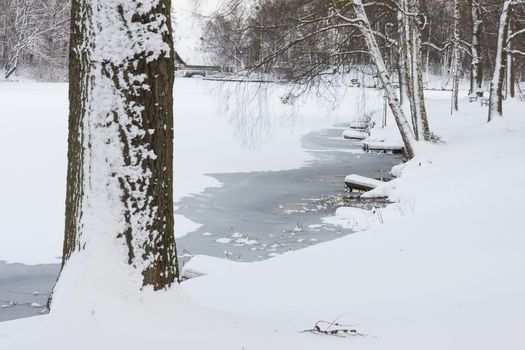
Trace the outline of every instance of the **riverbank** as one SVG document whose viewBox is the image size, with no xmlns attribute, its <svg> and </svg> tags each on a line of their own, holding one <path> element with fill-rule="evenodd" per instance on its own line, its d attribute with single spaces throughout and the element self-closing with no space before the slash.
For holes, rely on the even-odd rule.
<svg viewBox="0 0 525 350">
<path fill-rule="evenodd" d="M 341 136 L 346 125 L 340 125 L 306 134 L 301 141 L 302 147 L 312 155 L 312 159 L 300 168 L 282 171 L 240 173 L 208 174 L 222 183 L 221 187 L 211 188 L 200 194 L 184 198 L 178 204 L 177 213 L 195 222 L 202 224 L 198 229 L 177 241 L 183 265 L 190 255 L 208 255 L 240 261 L 257 261 L 333 239 L 352 232 L 352 230 L 322 223 L 321 218 L 335 214 L 336 209 L 345 203 L 345 193 L 344 178 L 347 173 L 354 172 L 376 178 L 384 177 L 394 165 L 401 163 L 401 156 L 386 154 L 366 153 L 362 151 L 360 142 L 344 140 Z"/>
<path fill-rule="evenodd" d="M 176 83 L 174 95 L 177 102 L 175 146 L 175 163 L 176 235 L 182 266 L 192 254 L 203 254 L 245 261 L 261 260 L 342 236 L 352 230 L 321 224 L 320 217 L 333 214 L 337 200 L 344 192 L 342 179 L 350 169 L 358 169 L 370 176 L 381 176 L 400 160 L 396 157 L 363 153 L 358 144 L 341 139 L 342 127 L 331 127 L 335 123 L 347 121 L 354 116 L 344 113 L 352 99 L 335 109 L 319 109 L 311 99 L 300 107 L 282 105 L 279 98 L 284 89 L 272 86 L 260 102 L 265 104 L 268 115 L 253 110 L 253 106 L 227 113 L 219 106 L 231 98 L 233 92 L 238 93 L 236 84 L 213 83 L 180 78 Z M 5 111 L 0 118 L 0 126 L 9 132 L 0 141 L 0 157 L 7 164 L 21 164 L 7 172 L 0 172 L 0 212 L 5 213 L 0 221 L 0 261 L 25 263 L 12 265 L 0 263 L 0 307 L 0 321 L 45 313 L 45 301 L 56 279 L 62 247 L 65 179 L 67 123 L 67 84 L 12 83 L 0 85 L 0 95 L 6 103 Z M 248 135 L 246 128 L 238 123 L 242 122 L 264 121 L 255 133 Z M 23 104 L 21 100 L 32 100 L 33 104 Z M 250 94 L 249 86 L 240 93 Z M 249 114 L 244 119 L 240 112 Z M 21 144 L 15 150 L 12 144 Z M 20 163 L 20 158 L 29 160 Z"/>
<path fill-rule="evenodd" d="M 284 105 L 280 98 L 286 91 L 285 87 L 253 84 L 220 83 L 191 79 L 177 79 L 174 87 L 175 113 L 175 135 L 174 200 L 178 201 L 186 197 L 201 193 L 207 189 L 221 186 L 220 181 L 205 174 L 290 170 L 300 168 L 314 157 L 301 146 L 301 137 L 313 131 L 328 128 L 337 123 L 349 122 L 354 116 L 352 105 L 357 97 L 356 92 L 351 89 L 341 105 L 335 106 L 310 98 L 297 105 Z M 0 203 L 0 261 L 29 264 L 59 263 L 62 251 L 64 205 L 67 156 L 67 83 L 2 83 L 0 87 L 2 110 L 0 117 L 0 129 L 6 131 L 4 137 L 0 138 L 0 157 L 4 164 L 18 164 L 0 172 L 0 192 L 2 196 Z M 199 226 L 179 215 L 176 219 L 176 237 L 181 238 Z M 260 91 L 260 97 L 254 100 L 253 93 Z M 253 101 L 247 105 L 242 99 Z"/>
<path fill-rule="evenodd" d="M 221 186 L 207 189 L 203 193 L 183 198 L 178 203 L 177 214 L 201 225 L 198 229 L 177 240 L 180 265 L 184 266 L 193 255 L 208 255 L 232 260 L 249 262 L 271 258 L 284 253 L 304 248 L 352 233 L 352 229 L 322 223 L 321 218 L 335 214 L 336 209 L 345 203 L 344 175 L 349 172 L 359 172 L 370 177 L 383 177 L 395 165 L 402 161 L 399 156 L 385 154 L 363 153 L 359 142 L 344 140 L 341 135 L 346 125 L 341 125 L 305 134 L 300 142 L 303 148 L 312 154 L 311 161 L 298 169 L 266 172 L 207 174 L 220 182 Z M 29 265 L 0 263 L 0 304 L 4 306 L 0 311 L 0 321 L 39 315 L 46 311 L 46 303 L 59 271 L 59 264 L 33 266 Z"/>
<path fill-rule="evenodd" d="M 165 347 L 173 345 L 195 349 L 349 349 L 436 349 L 521 350 L 525 345 L 522 334 L 525 326 L 525 269 L 523 223 L 522 217 L 525 188 L 519 175 L 525 170 L 525 123 L 521 111 L 523 103 L 510 101 L 505 104 L 505 119 L 486 124 L 486 109 L 461 99 L 460 113 L 449 117 L 449 95 L 430 95 L 427 100 L 432 130 L 442 139 L 443 143 L 418 147 L 418 157 L 395 171 L 399 178 L 377 189 L 392 200 L 412 202 L 414 210 L 391 221 L 382 222 L 370 229 L 260 262 L 236 264 L 231 269 L 188 280 L 166 292 L 157 293 L 114 285 L 98 285 L 89 289 L 91 299 L 83 300 L 68 294 L 74 285 L 63 285 L 56 310 L 51 315 L 0 324 L 0 345 L 11 350 L 36 347 L 67 349 L 74 342 L 79 349 Z M 349 337 L 303 333 L 321 320 L 346 325 Z M 69 298 L 79 301 L 74 310 L 67 309 Z M 495 182 L 498 186 L 487 192 L 487 187 Z"/>
</svg>

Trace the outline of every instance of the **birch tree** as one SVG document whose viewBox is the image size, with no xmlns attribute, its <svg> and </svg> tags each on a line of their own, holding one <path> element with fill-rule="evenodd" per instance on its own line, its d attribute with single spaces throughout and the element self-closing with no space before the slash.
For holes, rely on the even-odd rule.
<svg viewBox="0 0 525 350">
<path fill-rule="evenodd" d="M 172 94 L 174 71 L 171 22 L 170 17 L 170 0 L 73 0 L 71 4 L 70 86 L 69 95 L 70 100 L 66 213 L 62 280 L 66 267 L 75 259 L 93 265 L 111 256 L 124 267 L 116 272 L 140 281 L 136 287 L 150 286 L 155 290 L 165 289 L 177 280 L 178 272 L 174 234 L 173 201 L 173 135 Z"/>
<path fill-rule="evenodd" d="M 406 39 L 407 33 L 405 26 L 407 23 L 405 16 L 403 12 L 406 11 L 406 0 L 400 0 L 399 8 L 397 11 L 398 35 L 398 48 L 399 52 L 398 59 L 398 70 L 399 92 L 399 97 L 402 107 L 404 107 L 408 98 L 408 83 L 409 85 L 407 68 L 409 63 L 407 61 L 408 53 L 409 51 L 407 45 L 408 43 Z"/>
<path fill-rule="evenodd" d="M 507 39 L 506 60 L 507 61 L 505 77 L 506 84 L 505 91 L 505 98 L 515 98 L 515 72 L 514 68 L 513 45 L 513 41 L 508 39 L 511 39 L 513 34 L 513 27 L 514 19 L 512 15 L 509 19 Z"/>
<path fill-rule="evenodd" d="M 472 23 L 471 50 L 471 54 L 472 58 L 471 63 L 470 86 L 469 94 L 479 94 L 482 92 L 483 74 L 483 68 L 481 54 L 481 26 L 483 22 L 481 16 L 481 12 L 479 0 L 470 0 L 471 19 Z"/>
<path fill-rule="evenodd" d="M 503 89 L 508 55 L 507 54 L 508 35 L 511 18 L 512 18 L 513 6 L 522 2 L 519 0 L 504 0 L 502 7 L 499 22 L 496 53 L 493 76 L 490 86 L 489 109 L 488 120 L 489 122 L 495 118 L 503 116 Z"/>
<path fill-rule="evenodd" d="M 403 80 L 406 82 L 410 104 L 410 108 L 412 117 L 412 124 L 416 140 L 430 141 L 430 133 L 424 97 L 424 88 L 422 72 L 421 39 L 421 32 L 420 27 L 425 25 L 421 20 L 419 0 L 400 0 L 400 9 L 402 21 L 401 31 L 403 40 L 399 43 L 401 60 L 405 65 L 405 76 Z"/>
<path fill-rule="evenodd" d="M 415 139 L 414 134 L 411 129 L 396 92 L 393 85 L 385 63 L 375 37 L 363 4 L 361 0 L 353 0 L 355 15 L 355 20 L 348 18 L 345 21 L 357 23 L 366 43 L 371 57 L 374 62 L 377 69 L 377 75 L 384 90 L 390 108 L 393 114 L 405 146 L 408 157 L 411 158 L 415 156 Z"/>
<path fill-rule="evenodd" d="M 286 1 L 269 1 L 263 4 L 262 9 L 278 6 L 291 15 L 278 21 L 270 19 L 251 21 L 247 30 L 255 30 L 254 34 L 247 34 L 247 37 L 270 38 L 269 45 L 263 45 L 255 39 L 255 51 L 265 49 L 264 54 L 258 54 L 254 57 L 262 57 L 257 63 L 250 66 L 247 73 L 262 71 L 286 72 L 283 81 L 291 81 L 307 85 L 337 72 L 343 72 L 350 64 L 359 65 L 362 69 L 374 72 L 379 82 L 379 87 L 384 89 L 386 98 L 401 134 L 408 157 L 412 158 L 415 154 L 416 137 L 404 111 L 392 82 L 392 74 L 383 55 L 388 56 L 391 45 L 397 45 L 397 40 L 375 28 L 385 29 L 387 23 L 395 22 L 396 8 L 387 3 L 370 2 L 365 4 L 361 0 L 327 1 L 312 0 L 308 1 L 295 1 L 293 7 Z M 394 16 L 391 20 L 380 24 L 375 21 L 383 16 L 385 8 Z M 420 51 L 416 49 L 418 55 L 411 56 L 411 60 L 419 58 L 419 70 L 421 66 Z M 374 14 L 375 19 L 372 23 L 368 16 L 368 11 Z M 260 30 L 270 30 L 263 36 L 256 32 Z M 420 74 L 418 88 L 423 88 Z M 420 47 L 420 41 L 412 47 Z M 421 40 L 415 35 L 414 40 Z M 410 76 L 415 71 L 411 69 Z M 417 97 L 422 99 L 422 94 Z M 418 107 L 423 107 L 422 102 Z M 423 135 L 422 140 L 427 138 Z"/>
<path fill-rule="evenodd" d="M 525 35 L 525 27 L 522 26 L 525 22 L 524 14 L 525 6 L 525 1 L 517 1 L 515 5 L 521 5 L 521 7 L 516 6 L 516 10 L 521 9 L 520 13 L 516 13 L 519 11 L 513 11 L 513 15 L 509 20 L 509 26 L 506 44 L 507 63 L 506 78 L 506 96 L 512 98 L 516 97 L 517 69 L 517 61 L 521 56 L 522 62 L 522 70 L 523 68 L 523 58 L 525 57 L 524 40 L 518 40 Z M 521 28 L 518 28 L 517 23 L 521 23 Z M 521 75 L 523 76 L 523 71 Z"/>
<path fill-rule="evenodd" d="M 460 35 L 459 25 L 460 19 L 460 0 L 454 0 L 454 14 L 453 16 L 454 20 L 453 43 L 453 53 L 452 76 L 453 76 L 452 89 L 451 114 L 452 114 L 459 109 L 458 99 L 459 87 L 459 83 L 461 70 L 460 63 L 461 62 Z"/>
</svg>

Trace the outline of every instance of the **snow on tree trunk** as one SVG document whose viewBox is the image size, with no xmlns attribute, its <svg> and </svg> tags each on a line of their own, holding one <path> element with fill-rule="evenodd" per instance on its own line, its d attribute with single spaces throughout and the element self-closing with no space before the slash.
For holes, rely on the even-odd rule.
<svg viewBox="0 0 525 350">
<path fill-rule="evenodd" d="M 412 96 L 416 119 L 416 124 L 414 127 L 416 130 L 416 140 L 421 140 L 430 141 L 430 133 L 424 97 L 424 89 L 422 71 L 421 38 L 420 24 L 418 17 L 412 15 L 410 28 L 412 32 L 410 37 L 411 41 L 411 66 L 412 70 L 411 75 L 413 91 L 413 96 Z M 419 0 L 410 0 L 410 4 L 409 9 L 411 13 L 415 14 L 419 13 L 420 9 Z"/>
<path fill-rule="evenodd" d="M 408 43 L 405 36 L 406 30 L 405 26 L 406 22 L 402 11 L 398 11 L 397 18 L 398 19 L 399 55 L 398 73 L 400 102 L 401 106 L 404 106 L 406 101 L 408 101 L 408 88 L 407 67 L 407 63 L 406 61 L 408 49 L 407 47 Z M 400 5 L 401 9 L 405 10 L 405 0 L 400 0 Z"/>
<path fill-rule="evenodd" d="M 414 14 L 419 13 L 419 0 L 401 0 L 400 7 L 402 10 L 402 24 L 401 28 L 403 41 L 400 47 L 400 55 L 404 64 L 405 79 L 407 83 L 407 91 L 411 114 L 412 124 L 416 140 L 424 140 L 428 141 L 430 138 L 430 134 L 424 98 L 422 68 L 421 45 L 421 32 L 419 26 L 420 24 L 418 18 Z"/>
<path fill-rule="evenodd" d="M 482 92 L 483 72 L 483 68 L 481 58 L 481 25 L 482 23 L 480 9 L 479 5 L 478 0 L 470 0 L 472 27 L 471 49 L 472 61 L 471 65 L 470 94 L 476 94 Z"/>
<path fill-rule="evenodd" d="M 370 54 L 377 68 L 377 74 L 380 81 L 385 92 L 389 106 L 392 112 L 404 143 L 408 157 L 412 159 L 415 155 L 415 138 L 398 98 L 390 77 L 386 66 L 366 13 L 365 9 L 361 0 L 354 0 L 353 3 L 357 21 L 359 21 L 359 28 L 366 42 Z"/>
<path fill-rule="evenodd" d="M 507 61 L 506 48 L 510 19 L 512 15 L 512 10 L 513 0 L 505 0 L 501 11 L 499 24 L 496 55 L 493 75 L 490 87 L 490 95 L 488 120 L 489 122 L 497 116 L 502 117 L 503 113 L 503 88 Z"/>
<path fill-rule="evenodd" d="M 152 286 L 154 290 L 165 289 L 177 280 L 178 272 L 174 234 L 173 199 L 173 99 L 172 95 L 174 72 L 171 22 L 170 17 L 171 0 L 126 1 L 122 0 L 72 0 L 70 56 L 70 92 L 69 138 L 65 235 L 63 250 L 63 272 L 74 258 L 86 265 L 100 266 L 133 279 L 138 291 L 142 286 Z M 107 278 L 117 278 L 116 274 Z"/>
<path fill-rule="evenodd" d="M 506 98 L 515 98 L 515 77 L 514 60 L 512 52 L 513 46 L 513 41 L 511 40 L 508 44 L 508 50 L 506 53 L 507 57 L 506 58 L 507 63 L 506 68 L 506 83 L 505 94 Z M 507 37 L 508 39 L 512 34 L 513 30 L 512 29 L 514 23 L 512 16 L 509 20 L 509 23 Z"/>
<path fill-rule="evenodd" d="M 506 96 L 509 98 L 515 98 L 515 94 L 516 76 L 514 64 L 514 59 L 513 54 L 509 52 L 507 55 L 507 61 L 506 82 Z"/>
<path fill-rule="evenodd" d="M 459 89 L 460 71 L 461 67 L 460 66 L 460 34 L 459 30 L 460 12 L 460 5 L 459 0 L 454 0 L 454 20 L 453 43 L 453 53 L 452 76 L 453 74 L 452 89 L 451 114 L 452 114 L 459 109 L 458 98 Z"/>
</svg>

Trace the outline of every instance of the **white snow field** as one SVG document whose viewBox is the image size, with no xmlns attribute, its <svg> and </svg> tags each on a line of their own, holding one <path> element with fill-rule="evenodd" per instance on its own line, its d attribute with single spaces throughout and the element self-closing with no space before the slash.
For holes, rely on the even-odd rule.
<svg viewBox="0 0 525 350">
<path fill-rule="evenodd" d="M 261 262 L 229 265 L 185 282 L 169 291 L 155 294 L 148 290 L 139 291 L 140 280 L 134 274 L 110 273 L 126 266 L 112 257 L 98 264 L 99 272 L 91 266 L 85 275 L 85 255 L 78 256 L 66 266 L 66 278 L 57 286 L 53 311 L 47 316 L 0 323 L 0 349 L 26 349 L 149 349 L 170 347 L 192 349 L 312 349 L 491 350 L 495 349 L 520 350 L 525 348 L 525 254 L 525 232 L 523 228 L 525 152 L 525 120 L 522 102 L 512 101 L 505 104 L 505 119 L 486 124 L 487 110 L 462 98 L 459 113 L 451 117 L 449 113 L 449 94 L 433 92 L 427 95 L 431 128 L 445 143 L 418 147 L 418 157 L 394 171 L 400 178 L 374 189 L 375 195 L 387 195 L 396 202 L 388 210 L 399 213 L 373 222 L 367 230 Z M 186 138 L 203 138 L 202 152 L 184 161 L 184 149 L 179 149 L 178 162 L 189 164 L 213 162 L 220 144 L 208 142 L 207 138 L 226 143 L 219 148 L 231 152 L 236 141 L 220 138 L 221 123 L 205 119 L 197 111 L 211 107 L 204 102 L 193 105 L 180 100 L 192 98 L 190 93 L 177 97 L 175 110 L 194 129 L 184 129 L 185 125 L 179 118 L 177 136 L 180 142 Z M 284 166 L 278 159 L 263 165 L 257 162 L 266 157 L 279 157 L 284 146 L 297 150 L 298 164 L 306 160 L 295 137 L 285 137 L 280 146 L 262 147 L 251 164 L 239 149 L 231 159 L 244 168 L 257 167 L 278 168 Z M 333 321 L 346 325 L 362 334 L 347 338 L 299 332 L 313 327 L 318 320 Z M 194 191 L 215 183 L 201 175 Z M 10 110 L 29 109 L 19 95 Z M 42 143 L 46 130 L 41 123 L 33 135 Z M 198 94 L 199 83 L 189 82 L 186 90 Z M 27 194 L 25 211 L 30 213 L 41 208 L 32 206 Z M 44 100 L 31 111 L 42 111 L 51 100 Z M 11 178 L 21 194 L 26 192 L 17 178 Z M 343 210 L 340 216 L 351 221 L 353 212 Z M 218 163 L 205 169 L 227 169 L 223 162 Z M 25 170 L 37 177 L 38 170 L 24 164 Z M 7 152 L 1 158 L 14 165 L 11 153 Z M 204 174 L 204 164 L 191 175 Z M 41 96 L 53 92 L 50 87 L 42 89 Z M 2 214 L 12 208 L 3 203 Z M 322 118 L 309 126 L 328 122 Z M 64 129 L 58 126 L 57 135 L 63 135 Z M 11 133 L 6 133 L 8 138 L 20 140 Z M 59 88 L 55 96 L 64 96 Z M 2 245 L 6 238 L 2 227 Z M 116 281 L 110 276 L 123 276 Z"/>
<path fill-rule="evenodd" d="M 303 135 L 311 131 L 329 127 L 338 120 L 349 121 L 354 115 L 348 112 L 352 99 L 335 111 L 319 110 L 318 103 L 312 101 L 299 108 L 283 105 L 280 101 L 280 96 L 285 93 L 284 89 L 272 87 L 268 93 L 268 100 L 261 106 L 256 100 L 249 106 L 244 101 L 239 109 L 226 108 L 236 98 L 253 98 L 250 92 L 261 87 L 256 84 L 241 88 L 236 84 L 213 82 L 181 78 L 176 80 L 174 96 L 175 102 L 175 200 L 203 191 L 208 187 L 222 185 L 215 179 L 204 174 L 214 173 L 285 170 L 300 167 L 312 157 L 301 147 L 300 140 Z M 3 132 L 0 142 L 0 158 L 2 162 L 0 174 L 0 261 L 17 262 L 31 264 L 60 262 L 63 235 L 67 156 L 67 126 L 68 100 L 66 84 L 39 83 L 0 83 L 0 128 Z M 176 221 L 176 236 L 180 237 L 199 228 L 199 224 L 177 214 Z M 255 126 L 258 131 L 250 134 L 249 126 Z"/>
</svg>

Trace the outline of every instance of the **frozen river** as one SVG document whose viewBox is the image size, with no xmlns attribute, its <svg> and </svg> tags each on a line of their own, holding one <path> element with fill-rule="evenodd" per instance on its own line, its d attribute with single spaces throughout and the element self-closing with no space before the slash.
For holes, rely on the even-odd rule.
<svg viewBox="0 0 525 350">
<path fill-rule="evenodd" d="M 334 214 L 336 208 L 345 201 L 344 177 L 351 173 L 377 178 L 385 177 L 393 166 L 401 161 L 399 156 L 363 153 L 358 143 L 341 139 L 342 126 L 311 133 L 302 138 L 302 147 L 315 155 L 314 160 L 298 170 L 223 174 L 209 174 L 224 184 L 219 188 L 211 188 L 196 196 L 183 198 L 178 204 L 177 213 L 203 225 L 196 231 L 177 240 L 179 254 L 182 264 L 193 255 L 202 254 L 245 261 L 256 261 L 339 237 L 352 231 L 322 224 L 321 218 Z M 45 312 L 45 303 L 59 271 L 59 265 L 29 265 L 0 263 L 0 321 L 36 315 Z"/>
</svg>

